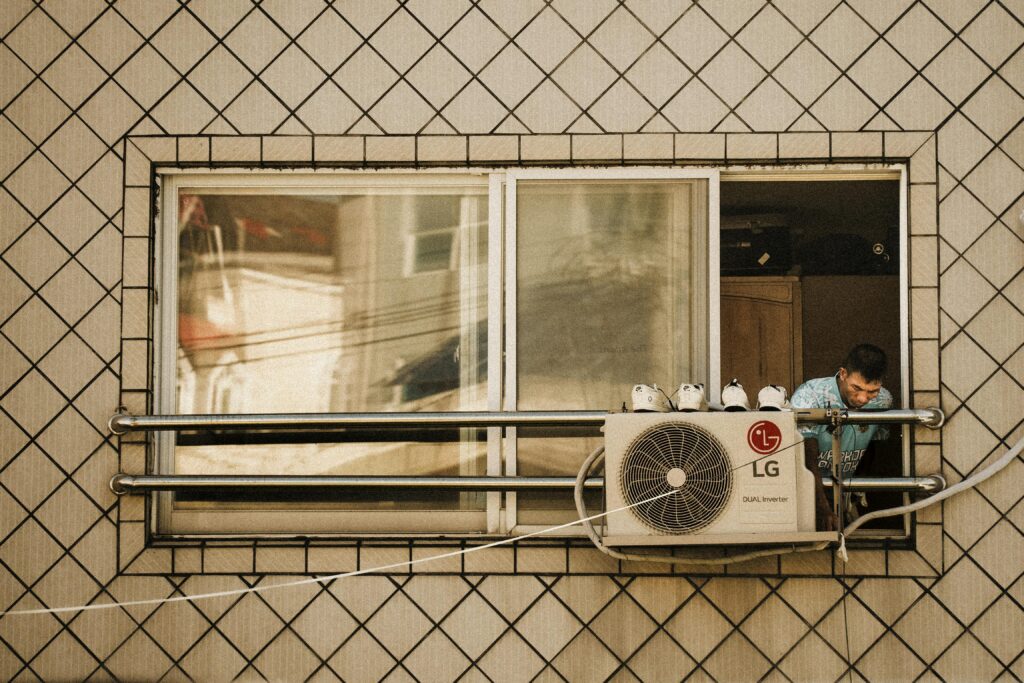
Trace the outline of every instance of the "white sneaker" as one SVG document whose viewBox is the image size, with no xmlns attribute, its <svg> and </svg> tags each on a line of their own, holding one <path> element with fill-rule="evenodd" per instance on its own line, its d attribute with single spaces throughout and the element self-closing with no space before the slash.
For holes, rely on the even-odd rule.
<svg viewBox="0 0 1024 683">
<path fill-rule="evenodd" d="M 676 405 L 676 409 L 681 412 L 707 411 L 708 407 L 703 384 L 687 384 L 685 383 L 680 385 L 677 394 Z"/>
<path fill-rule="evenodd" d="M 633 387 L 632 394 L 632 406 L 634 412 L 670 412 L 671 408 L 667 397 L 656 384 L 652 385 L 638 384 Z"/>
<path fill-rule="evenodd" d="M 779 385 L 769 384 L 759 391 L 757 399 L 757 410 L 778 411 L 789 409 L 791 407 L 788 401 L 788 397 L 786 389 Z"/>
<path fill-rule="evenodd" d="M 734 379 L 722 389 L 721 398 L 724 409 L 731 412 L 750 410 L 750 404 L 746 393 L 742 386 L 737 379 Z"/>
</svg>

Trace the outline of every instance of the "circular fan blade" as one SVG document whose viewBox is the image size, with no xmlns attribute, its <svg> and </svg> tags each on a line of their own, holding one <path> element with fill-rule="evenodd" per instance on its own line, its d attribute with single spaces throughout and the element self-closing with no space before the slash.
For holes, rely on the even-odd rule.
<svg viewBox="0 0 1024 683">
<path fill-rule="evenodd" d="M 663 423 L 650 428 L 636 437 L 626 450 L 619 473 L 620 485 L 628 504 L 634 504 L 671 491 L 677 494 L 638 505 L 631 509 L 646 526 L 661 532 L 675 534 L 692 533 L 708 526 L 718 517 L 728 504 L 733 484 L 731 463 L 721 443 L 708 431 L 687 423 Z"/>
</svg>

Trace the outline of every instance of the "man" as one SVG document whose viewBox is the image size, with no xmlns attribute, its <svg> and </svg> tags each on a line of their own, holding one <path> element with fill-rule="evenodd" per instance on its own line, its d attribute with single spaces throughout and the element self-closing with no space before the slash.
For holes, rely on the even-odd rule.
<svg viewBox="0 0 1024 683">
<path fill-rule="evenodd" d="M 892 395 L 881 385 L 887 366 L 885 352 L 872 344 L 860 344 L 852 348 L 834 376 L 809 380 L 796 389 L 791 399 L 793 408 L 830 408 L 861 410 L 883 410 L 892 407 Z M 888 437 L 888 431 L 876 424 L 846 425 L 841 427 L 840 440 L 841 454 L 838 466 L 843 480 L 852 476 L 872 440 L 880 440 Z M 832 475 L 832 435 L 827 425 L 809 425 L 801 428 L 805 441 L 805 455 L 808 467 L 813 467 L 819 483 L 822 475 Z M 819 484 L 817 505 L 822 527 L 831 531 L 837 524 L 823 489 Z"/>
</svg>

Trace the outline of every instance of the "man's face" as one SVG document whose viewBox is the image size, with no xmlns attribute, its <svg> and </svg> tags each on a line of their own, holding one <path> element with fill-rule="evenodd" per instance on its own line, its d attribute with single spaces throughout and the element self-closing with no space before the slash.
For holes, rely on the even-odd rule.
<svg viewBox="0 0 1024 683">
<path fill-rule="evenodd" d="M 844 368 L 840 368 L 837 383 L 843 400 L 848 407 L 855 409 L 861 408 L 878 395 L 882 385 L 881 380 L 867 381 L 860 372 L 849 372 Z"/>
</svg>

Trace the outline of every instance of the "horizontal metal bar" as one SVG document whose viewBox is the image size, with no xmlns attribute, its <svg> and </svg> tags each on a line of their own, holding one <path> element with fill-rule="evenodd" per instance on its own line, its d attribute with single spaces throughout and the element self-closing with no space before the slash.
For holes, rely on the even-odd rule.
<svg viewBox="0 0 1024 683">
<path fill-rule="evenodd" d="M 793 410 L 796 416 L 797 422 L 803 424 L 831 424 L 833 420 L 833 415 L 838 412 L 840 421 L 844 423 L 855 424 L 914 424 L 936 429 L 942 426 L 945 421 L 945 416 L 942 410 L 936 406 L 922 409 L 867 410 L 809 409 L 798 408 Z"/>
<path fill-rule="evenodd" d="M 110 480 L 110 489 L 117 494 L 135 494 L 154 491 L 247 490 L 348 489 L 383 488 L 390 489 L 453 489 L 465 491 L 571 490 L 575 484 L 575 477 L 533 477 L 511 476 L 474 477 L 351 476 L 254 476 L 208 475 L 137 475 L 117 474 Z M 843 481 L 843 489 L 850 491 L 876 491 L 932 493 L 944 490 L 946 483 L 940 475 L 932 475 L 924 477 L 854 478 Z M 585 479 L 584 488 L 594 490 L 604 488 L 604 479 L 599 477 Z M 825 486 L 832 486 L 831 478 L 823 478 Z"/>
<path fill-rule="evenodd" d="M 946 480 L 940 475 L 934 474 L 920 477 L 855 477 L 842 480 L 842 487 L 844 491 L 864 492 L 898 492 L 917 493 L 930 495 L 946 489 Z M 823 477 L 823 484 L 827 487 L 833 487 L 833 482 L 830 477 Z"/>
<path fill-rule="evenodd" d="M 309 429 L 314 430 L 355 429 L 445 428 L 554 426 L 567 427 L 603 426 L 608 413 L 601 411 L 510 411 L 506 412 L 443 412 L 347 413 L 303 413 L 204 415 L 152 415 L 136 416 L 120 413 L 111 417 L 108 426 L 113 434 L 122 434 L 134 431 L 179 431 L 212 430 L 216 431 Z M 937 407 L 922 410 L 846 411 L 840 417 L 845 424 L 918 424 L 931 427 L 941 426 L 945 416 Z M 794 411 L 798 422 L 804 424 L 830 424 L 835 412 L 823 409 L 798 409 Z"/>
<path fill-rule="evenodd" d="M 253 490 L 338 489 L 386 488 L 391 489 L 454 489 L 464 491 L 517 491 L 555 489 L 570 490 L 575 486 L 575 477 L 464 476 L 458 477 L 366 476 L 280 476 L 188 475 L 135 475 L 117 474 L 110 480 L 110 488 L 115 493 L 140 493 L 148 491 Z M 588 489 L 602 489 L 604 484 L 603 477 L 587 478 L 583 486 Z"/>
</svg>

